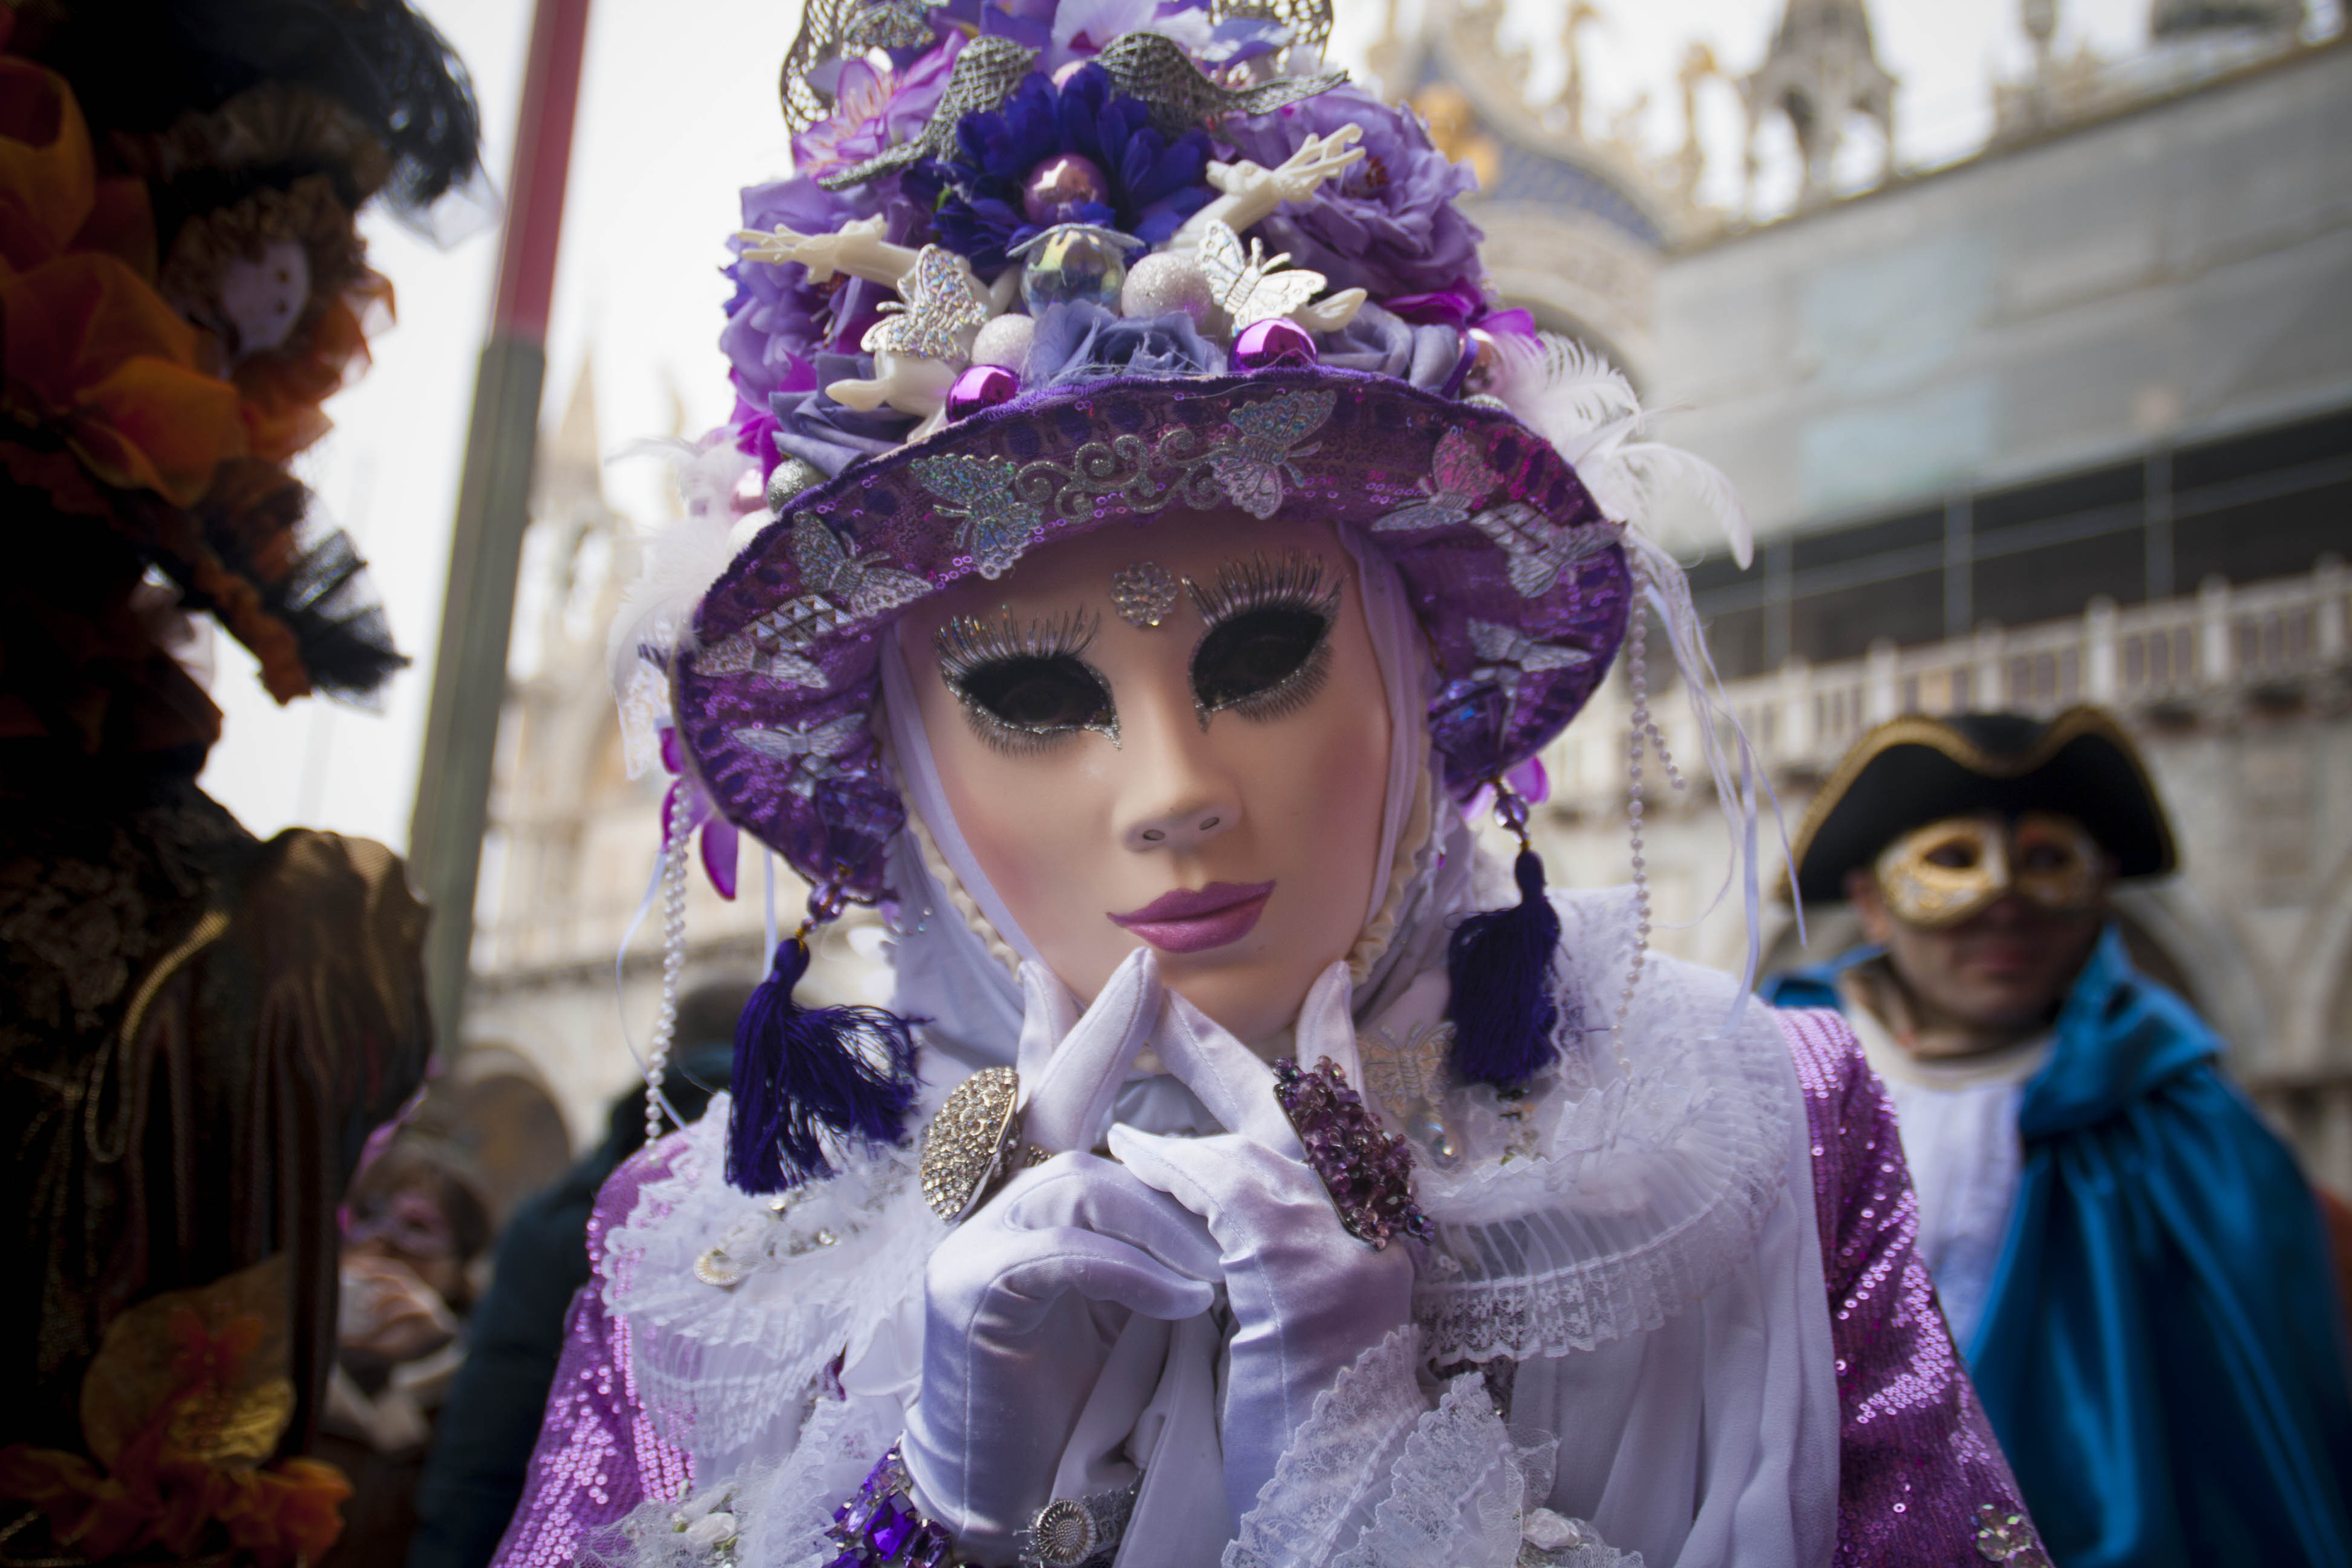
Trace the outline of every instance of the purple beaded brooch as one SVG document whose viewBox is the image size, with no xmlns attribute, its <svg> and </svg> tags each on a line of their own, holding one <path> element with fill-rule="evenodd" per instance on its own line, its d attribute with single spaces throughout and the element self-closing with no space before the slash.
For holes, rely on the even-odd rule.
<svg viewBox="0 0 2352 1568">
<path fill-rule="evenodd" d="M 1321 1178 L 1347 1231 L 1377 1249 L 1384 1249 L 1399 1232 L 1426 1242 L 1434 1232 L 1431 1223 L 1413 1201 L 1411 1184 L 1412 1164 L 1408 1140 L 1386 1134 L 1332 1059 L 1325 1056 L 1310 1072 L 1286 1059 L 1275 1062 L 1276 1096 L 1306 1148 L 1307 1161 Z"/>
<path fill-rule="evenodd" d="M 898 1446 L 894 1444 L 867 1475 L 857 1492 L 837 1509 L 828 1536 L 844 1550 L 826 1568 L 948 1568 L 958 1562 L 950 1537 L 941 1526 L 923 1517 L 915 1506 L 910 1479 L 905 1468 Z"/>
</svg>

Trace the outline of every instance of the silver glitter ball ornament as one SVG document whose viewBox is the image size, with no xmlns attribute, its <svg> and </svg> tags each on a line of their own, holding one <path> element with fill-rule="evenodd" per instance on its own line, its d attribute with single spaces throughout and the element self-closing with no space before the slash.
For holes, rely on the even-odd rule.
<svg viewBox="0 0 2352 1568">
<path fill-rule="evenodd" d="M 1034 336 L 1035 323 L 1030 316 L 1006 313 L 993 318 L 979 330 L 972 345 L 969 363 L 977 365 L 996 365 L 1018 372 L 1024 366 Z"/>
<path fill-rule="evenodd" d="M 1051 304 L 1084 301 L 1117 310 L 1127 272 L 1123 248 L 1114 237 L 1089 227 L 1071 224 L 1046 230 L 1028 249 L 1021 281 L 1022 295 L 1033 317 Z"/>
<path fill-rule="evenodd" d="M 1128 268 L 1118 305 L 1122 315 L 1132 320 L 1149 320 L 1181 311 L 1199 326 L 1209 319 L 1217 306 L 1207 272 L 1191 257 L 1163 252 L 1141 257 Z"/>
<path fill-rule="evenodd" d="M 801 458 L 787 455 L 772 473 L 765 490 L 766 506 L 772 514 L 781 517 L 794 497 L 803 491 L 825 481 L 826 477 L 822 470 Z"/>
</svg>

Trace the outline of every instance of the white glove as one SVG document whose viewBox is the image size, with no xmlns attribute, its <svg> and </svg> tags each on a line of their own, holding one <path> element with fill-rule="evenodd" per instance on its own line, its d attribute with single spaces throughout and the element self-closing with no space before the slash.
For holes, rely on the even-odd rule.
<svg viewBox="0 0 2352 1568">
<path fill-rule="evenodd" d="M 1147 952 L 1124 963 L 1084 1016 L 1070 1024 L 1075 1006 L 1061 984 L 1037 966 L 1024 968 L 1024 1065 L 1052 1051 L 1029 1093 L 1023 1134 L 1044 1148 L 1069 1151 L 1019 1173 L 935 1249 L 926 1267 L 922 1386 L 908 1419 L 902 1454 L 925 1503 L 971 1555 L 1010 1561 L 1013 1534 L 1051 1498 L 1057 1465 L 1130 1313 L 1176 1321 L 1205 1312 L 1213 1300 L 1219 1251 L 1198 1218 L 1116 1164 L 1082 1152 L 1097 1141 L 1114 1094 L 1160 1004 L 1157 966 Z"/>
<path fill-rule="evenodd" d="M 1320 1393 L 1364 1352 L 1409 1319 L 1413 1265 L 1402 1246 L 1377 1251 L 1349 1234 L 1275 1095 L 1272 1069 L 1183 998 L 1171 993 L 1154 1043 L 1162 1062 L 1230 1131 L 1199 1140 L 1154 1136 L 1118 1125 L 1109 1133 L 1112 1152 L 1142 1183 L 1170 1194 L 1204 1220 L 1214 1242 L 1236 1325 L 1220 1427 L 1229 1503 L 1236 1519 L 1247 1513 Z M 1353 1060 L 1349 975 L 1342 962 L 1320 976 L 1302 1009 L 1297 1032 L 1300 1058 Z"/>
</svg>

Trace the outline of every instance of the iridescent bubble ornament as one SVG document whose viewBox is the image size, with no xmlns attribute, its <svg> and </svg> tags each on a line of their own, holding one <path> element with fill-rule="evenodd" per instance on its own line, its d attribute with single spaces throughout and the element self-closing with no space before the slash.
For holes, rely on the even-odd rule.
<svg viewBox="0 0 2352 1568">
<path fill-rule="evenodd" d="M 1318 362 L 1318 353 L 1312 335 L 1298 324 L 1283 317 L 1252 322 L 1235 339 L 1229 360 L 1235 371 L 1255 372 L 1279 367 L 1313 368 Z"/>
<path fill-rule="evenodd" d="M 1031 172 L 1023 184 L 1023 207 L 1031 222 L 1041 224 L 1065 224 L 1079 221 L 1081 207 L 1090 205 L 1108 205 L 1109 184 L 1101 167 L 1082 154 L 1062 152 L 1043 160 Z"/>
<path fill-rule="evenodd" d="M 1046 229 L 1012 252 L 1025 257 L 1020 289 L 1032 317 L 1055 303 L 1088 302 L 1116 310 L 1127 273 L 1125 249 L 1139 243 L 1115 231 L 1081 224 L 1063 224 Z"/>
<path fill-rule="evenodd" d="M 961 374 L 950 389 L 944 405 L 947 420 L 953 422 L 1011 400 L 1019 392 L 1019 378 L 1012 370 L 994 364 L 974 364 Z"/>
</svg>

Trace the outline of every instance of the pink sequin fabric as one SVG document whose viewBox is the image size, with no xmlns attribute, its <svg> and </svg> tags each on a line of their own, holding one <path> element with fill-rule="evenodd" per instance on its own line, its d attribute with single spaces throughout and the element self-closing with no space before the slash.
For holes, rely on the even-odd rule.
<svg viewBox="0 0 2352 1568">
<path fill-rule="evenodd" d="M 692 1487 L 689 1457 L 657 1435 L 643 1408 L 631 1376 L 627 1322 L 608 1317 L 602 1296 L 607 1269 L 605 1242 L 610 1230 L 628 1220 L 645 1184 L 668 1176 L 667 1162 L 676 1147 L 674 1135 L 625 1163 L 603 1187 L 588 1225 L 587 1246 L 595 1278 L 573 1300 L 566 1328 L 566 1343 L 518 1510 L 493 1562 L 500 1568 L 552 1568 L 574 1563 L 583 1547 L 649 1497 L 679 1498 Z"/>
<path fill-rule="evenodd" d="M 1901 1151 L 1894 1106 L 1846 1022 L 1832 1011 L 1801 1010 L 1780 1014 L 1801 1085 L 1811 1141 L 1815 1197 L 1829 1296 L 1841 1414 L 1840 1504 L 1836 1563 L 1879 1565 L 2014 1562 L 2023 1568 L 2047 1563 L 2033 1540 L 2020 1493 L 1936 1304 L 1927 1268 L 1916 1251 L 1917 1204 Z"/>
</svg>

